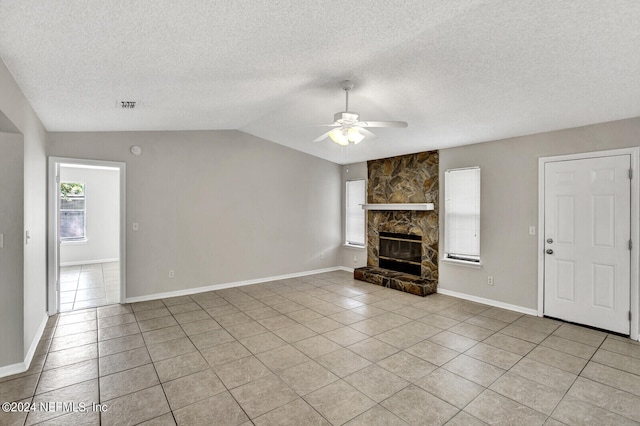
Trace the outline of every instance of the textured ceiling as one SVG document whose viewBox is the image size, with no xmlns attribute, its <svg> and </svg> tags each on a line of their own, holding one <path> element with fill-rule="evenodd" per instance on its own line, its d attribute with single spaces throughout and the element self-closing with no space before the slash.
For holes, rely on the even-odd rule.
<svg viewBox="0 0 640 426">
<path fill-rule="evenodd" d="M 245 0 L 229 1 L 183 0 L 179 1 L 125 0 L 0 0 L 0 55 L 49 131 L 179 130 L 237 129 L 341 164 L 640 116 L 640 0 L 568 0 L 492 1 L 394 0 L 326 1 Z M 333 113 L 344 110 L 344 94 L 338 83 L 347 78 L 357 83 L 350 96 L 350 109 L 359 112 L 363 120 L 404 120 L 410 124 L 407 129 L 373 129 L 380 137 L 344 149 L 330 142 L 311 143 L 326 129 L 307 126 L 333 122 Z M 135 100 L 139 104 L 133 112 L 115 108 L 118 100 Z"/>
</svg>

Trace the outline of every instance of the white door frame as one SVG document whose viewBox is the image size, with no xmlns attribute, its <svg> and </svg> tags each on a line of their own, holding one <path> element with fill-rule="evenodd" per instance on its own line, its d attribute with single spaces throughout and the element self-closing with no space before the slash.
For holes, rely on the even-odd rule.
<svg viewBox="0 0 640 426">
<path fill-rule="evenodd" d="M 120 269 L 120 304 L 126 300 L 126 195 L 126 163 L 120 162 L 60 157 L 49 157 L 48 166 L 48 253 L 48 288 L 48 315 L 54 315 L 59 312 L 59 297 L 57 288 L 59 261 L 58 208 L 58 195 L 59 191 L 56 179 L 56 172 L 60 164 L 73 164 L 93 166 L 111 167 L 119 169 L 120 199 L 120 243 L 119 247 Z"/>
<path fill-rule="evenodd" d="M 538 316 L 542 317 L 544 313 L 544 250 L 545 244 L 544 240 L 545 218 L 545 163 L 622 155 L 630 155 L 633 174 L 631 181 L 631 238 L 633 243 L 631 251 L 630 274 L 630 308 L 631 312 L 630 333 L 630 338 L 637 341 L 639 337 L 640 289 L 639 273 L 640 253 L 640 206 L 639 202 L 640 194 L 640 183 L 638 166 L 640 157 L 640 147 L 629 148 L 546 157 L 539 158 L 538 171 L 538 303 Z"/>
</svg>

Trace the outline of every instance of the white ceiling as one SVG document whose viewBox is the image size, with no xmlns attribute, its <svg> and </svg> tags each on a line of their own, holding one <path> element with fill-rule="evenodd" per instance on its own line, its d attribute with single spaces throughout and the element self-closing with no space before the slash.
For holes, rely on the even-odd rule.
<svg viewBox="0 0 640 426">
<path fill-rule="evenodd" d="M 87 131 L 237 129 L 340 164 L 640 116 L 640 0 L 458 0 L 384 0 L 334 1 L 238 0 L 232 1 L 182 0 L 178 1 L 142 0 L 0 0 L 0 54 L 48 131 Z M 329 141 L 311 143 L 327 129 L 307 126 L 333 122 L 333 113 L 344 110 L 344 94 L 338 83 L 347 78 L 357 83 L 350 97 L 350 109 L 359 112 L 363 120 L 404 120 L 410 124 L 407 129 L 373 129 L 380 137 L 344 149 Z M 137 108 L 131 112 L 115 108 L 118 100 L 137 100 Z"/>
</svg>

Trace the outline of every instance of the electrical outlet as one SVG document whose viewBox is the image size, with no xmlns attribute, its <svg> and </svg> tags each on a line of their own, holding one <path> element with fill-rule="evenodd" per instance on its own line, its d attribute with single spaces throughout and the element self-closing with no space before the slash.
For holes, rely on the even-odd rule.
<svg viewBox="0 0 640 426">
<path fill-rule="evenodd" d="M 495 285 L 494 284 L 494 277 L 492 276 L 488 276 L 487 280 L 487 284 L 491 286 Z"/>
<path fill-rule="evenodd" d="M 175 276 L 175 271 L 173 270 L 169 270 L 169 278 L 174 278 Z"/>
<path fill-rule="evenodd" d="M 354 256 L 353 258 L 353 262 L 356 263 L 357 263 L 357 260 L 358 262 L 357 256 Z"/>
</svg>

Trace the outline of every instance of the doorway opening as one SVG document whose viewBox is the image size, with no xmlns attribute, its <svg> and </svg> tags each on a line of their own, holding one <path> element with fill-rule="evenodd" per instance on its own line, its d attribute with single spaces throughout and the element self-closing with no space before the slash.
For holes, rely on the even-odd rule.
<svg viewBox="0 0 640 426">
<path fill-rule="evenodd" d="M 640 211 L 638 203 L 639 187 L 637 172 L 639 148 L 623 149 L 543 158 L 539 158 L 539 220 L 538 255 L 538 314 L 628 335 L 634 340 L 638 339 L 639 286 L 638 267 L 638 250 Z"/>
<path fill-rule="evenodd" d="M 125 269 L 125 164 L 118 162 L 49 157 L 49 263 L 48 310 L 50 315 L 60 312 L 64 312 L 124 302 L 126 292 Z"/>
</svg>

